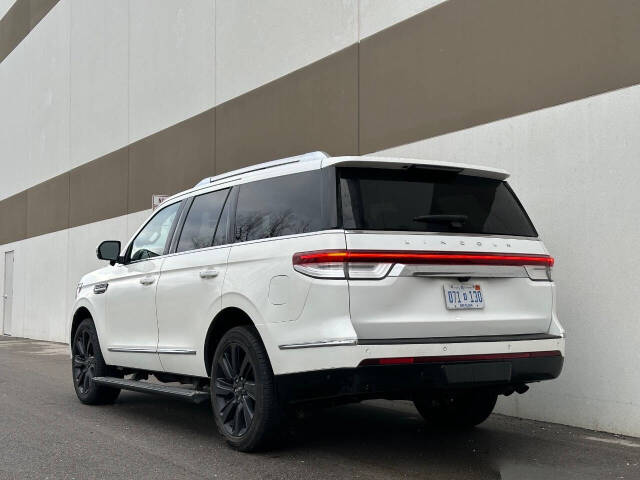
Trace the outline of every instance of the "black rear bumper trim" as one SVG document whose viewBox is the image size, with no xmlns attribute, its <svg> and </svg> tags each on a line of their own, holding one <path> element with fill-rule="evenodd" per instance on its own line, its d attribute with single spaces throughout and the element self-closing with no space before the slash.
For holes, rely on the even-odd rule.
<svg viewBox="0 0 640 480">
<path fill-rule="evenodd" d="M 374 365 L 296 373 L 275 376 L 276 386 L 281 401 L 292 403 L 323 399 L 350 398 L 359 399 L 370 398 L 401 398 L 410 399 L 417 392 L 433 390 L 494 387 L 498 391 L 507 392 L 509 388 L 529 383 L 553 379 L 560 375 L 564 358 L 560 355 L 553 356 L 482 361 L 425 363 L 402 365 Z"/>
<path fill-rule="evenodd" d="M 540 340 L 559 339 L 563 337 L 545 333 L 536 333 L 534 334 L 495 335 L 477 336 L 432 337 L 418 338 L 403 338 L 381 339 L 358 339 L 358 344 L 363 345 L 385 345 L 408 344 L 434 344 L 457 343 L 495 342 L 512 341 Z"/>
</svg>

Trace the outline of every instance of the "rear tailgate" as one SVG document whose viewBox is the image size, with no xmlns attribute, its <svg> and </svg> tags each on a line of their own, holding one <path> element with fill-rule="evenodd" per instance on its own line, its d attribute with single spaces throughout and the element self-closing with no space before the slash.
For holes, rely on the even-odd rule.
<svg viewBox="0 0 640 480">
<path fill-rule="evenodd" d="M 428 339 L 437 337 L 481 336 L 543 333 L 548 331 L 552 312 L 552 282 L 531 280 L 523 266 L 503 265 L 458 265 L 442 263 L 396 263 L 385 278 L 379 280 L 349 279 L 351 318 L 359 339 Z M 360 251 L 407 252 L 411 251 L 484 253 L 512 255 L 517 254 L 546 255 L 543 244 L 536 240 L 481 237 L 407 234 L 346 233 L 347 250 Z M 483 308 L 448 309 L 445 300 L 446 290 L 452 285 L 480 286 Z"/>
<path fill-rule="evenodd" d="M 353 324 L 359 339 L 436 339 L 444 337 L 534 334 L 547 332 L 552 318 L 553 293 L 550 272 L 552 262 L 522 206 L 504 179 L 506 174 L 474 171 L 470 173 L 464 169 L 415 165 L 403 166 L 381 164 L 375 167 L 339 167 L 337 171 L 342 222 L 345 228 L 347 250 L 356 254 L 345 257 L 350 295 L 350 311 Z"/>
</svg>

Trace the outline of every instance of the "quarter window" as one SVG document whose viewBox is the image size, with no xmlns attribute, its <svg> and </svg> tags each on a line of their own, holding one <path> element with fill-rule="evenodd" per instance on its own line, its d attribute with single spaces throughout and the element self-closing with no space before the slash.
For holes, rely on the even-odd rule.
<svg viewBox="0 0 640 480">
<path fill-rule="evenodd" d="M 177 247 L 176 251 L 181 252 L 205 248 L 212 246 L 221 211 L 225 203 L 229 190 L 225 189 L 201 195 L 194 198 L 184 224 Z"/>
<path fill-rule="evenodd" d="M 235 241 L 246 241 L 317 231 L 321 229 L 322 222 L 321 199 L 321 170 L 312 171 L 277 177 L 240 185 L 236 214 L 235 233 Z"/>
<path fill-rule="evenodd" d="M 163 255 L 169 234 L 179 208 L 181 202 L 177 202 L 164 208 L 155 214 L 152 218 L 139 233 L 133 241 L 130 256 L 130 261 L 138 261 Z"/>
</svg>

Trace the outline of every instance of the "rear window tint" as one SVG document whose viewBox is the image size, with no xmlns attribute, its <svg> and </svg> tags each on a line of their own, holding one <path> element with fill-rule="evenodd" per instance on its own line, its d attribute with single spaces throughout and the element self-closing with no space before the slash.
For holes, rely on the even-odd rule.
<svg viewBox="0 0 640 480">
<path fill-rule="evenodd" d="M 453 172 L 413 168 L 405 170 L 365 168 L 340 168 L 338 173 L 343 225 L 346 229 L 457 233 L 494 234 L 521 236 L 537 236 L 537 232 L 514 194 L 506 182 L 492 179 L 463 175 Z"/>
<path fill-rule="evenodd" d="M 321 201 L 321 177 L 320 170 L 305 172 L 262 180 L 241 185 L 239 189 L 236 214 L 235 229 L 235 241 L 246 241 L 317 231 L 321 229 L 322 222 Z"/>
</svg>

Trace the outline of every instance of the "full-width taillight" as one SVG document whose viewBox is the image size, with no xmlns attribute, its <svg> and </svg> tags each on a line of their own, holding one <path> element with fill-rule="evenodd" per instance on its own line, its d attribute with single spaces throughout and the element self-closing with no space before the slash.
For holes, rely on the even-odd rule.
<svg viewBox="0 0 640 480">
<path fill-rule="evenodd" d="M 546 255 L 457 252 L 399 251 L 332 250 L 317 251 L 296 253 L 293 257 L 294 269 L 306 275 L 318 278 L 326 278 L 377 279 L 384 278 L 389 272 L 394 264 L 433 264 L 456 265 L 483 265 L 524 266 L 531 279 L 550 279 L 550 269 L 554 262 L 553 257 Z"/>
</svg>

